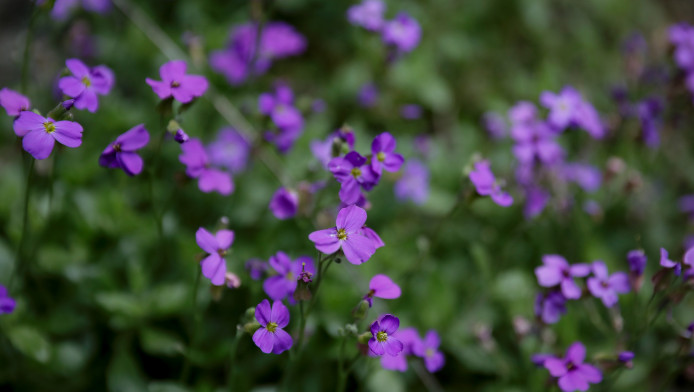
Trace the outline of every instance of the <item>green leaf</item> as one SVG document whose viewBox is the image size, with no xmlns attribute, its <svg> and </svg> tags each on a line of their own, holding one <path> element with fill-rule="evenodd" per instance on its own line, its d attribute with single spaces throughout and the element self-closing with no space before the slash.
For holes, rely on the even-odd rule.
<svg viewBox="0 0 694 392">
<path fill-rule="evenodd" d="M 25 355 L 41 363 L 47 363 L 51 356 L 51 347 L 48 341 L 42 333 L 33 327 L 25 326 L 16 326 L 9 330 L 7 334 L 8 338 L 14 346 L 16 348 Z"/>
</svg>

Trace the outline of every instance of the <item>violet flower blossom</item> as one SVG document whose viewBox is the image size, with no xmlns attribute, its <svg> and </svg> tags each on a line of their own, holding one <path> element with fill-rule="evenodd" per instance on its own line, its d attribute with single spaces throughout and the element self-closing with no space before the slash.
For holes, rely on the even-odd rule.
<svg viewBox="0 0 694 392">
<path fill-rule="evenodd" d="M 680 275 L 682 270 L 682 266 L 679 262 L 673 261 L 669 259 L 668 251 L 663 248 L 660 248 L 660 265 L 665 268 L 670 269 L 674 268 L 674 272 L 676 276 Z"/>
<path fill-rule="evenodd" d="M 384 369 L 404 372 L 408 369 L 407 356 L 413 355 L 413 349 L 414 345 L 421 340 L 417 331 L 414 327 L 403 328 L 398 330 L 390 336 L 402 342 L 403 344 L 403 349 L 397 356 L 384 355 L 380 356 L 380 361 L 381 365 Z"/>
<path fill-rule="evenodd" d="M 271 201 L 270 199 L 269 207 L 273 214 L 278 219 L 283 220 L 291 218 L 295 216 L 298 210 L 299 202 L 299 194 L 295 191 L 281 186 L 273 195 Z"/>
<path fill-rule="evenodd" d="M 562 294 L 568 299 L 578 299 L 581 295 L 581 290 L 574 281 L 573 277 L 586 277 L 591 271 L 590 265 L 581 263 L 570 265 L 562 256 L 554 254 L 542 256 L 543 265 L 535 269 L 535 273 L 538 280 L 539 285 L 545 287 L 552 287 L 560 285 Z"/>
<path fill-rule="evenodd" d="M 548 125 L 540 121 L 536 121 L 523 125 L 514 125 L 511 130 L 511 136 L 516 142 L 513 148 L 513 152 L 517 159 L 523 164 L 530 164 L 536 161 L 548 165 L 555 164 L 563 159 L 564 152 L 562 148 L 556 141 L 556 133 L 553 132 Z"/>
<path fill-rule="evenodd" d="M 353 25 L 360 26 L 368 30 L 376 32 L 380 30 L 384 22 L 383 16 L 385 11 L 385 4 L 380 0 L 363 0 L 362 3 L 352 6 L 348 9 L 347 14 L 348 21 Z"/>
<path fill-rule="evenodd" d="M 395 356 L 399 354 L 403 351 L 404 347 L 403 343 L 392 335 L 398 330 L 400 322 L 398 318 L 389 314 L 387 314 L 372 323 L 370 330 L 372 337 L 368 342 L 369 352 L 371 355 L 380 356 L 386 354 L 390 356 Z"/>
<path fill-rule="evenodd" d="M 402 177 L 395 183 L 394 190 L 396 198 L 400 200 L 410 200 L 416 204 L 422 205 L 427 201 L 429 194 L 429 170 L 423 163 L 416 159 L 408 159 L 404 167 Z"/>
<path fill-rule="evenodd" d="M 279 251 L 269 259 L 269 265 L 279 274 L 270 277 L 264 281 L 263 286 L 264 291 L 272 300 L 282 300 L 288 297 L 291 298 L 297 287 L 299 275 L 304 271 L 308 272 L 312 275 L 315 275 L 316 271 L 312 258 L 307 256 L 300 257 L 293 261 L 289 257 L 286 253 Z"/>
<path fill-rule="evenodd" d="M 108 67 L 101 65 L 90 69 L 83 62 L 78 59 L 68 59 L 65 64 L 72 75 L 61 78 L 58 83 L 59 87 L 64 94 L 74 99 L 74 107 L 81 110 L 85 109 L 91 112 L 95 112 L 98 108 L 98 100 L 97 95 L 105 95 L 109 93 L 114 83 L 115 79 L 113 73 Z"/>
<path fill-rule="evenodd" d="M 540 101 L 543 106 L 549 109 L 548 122 L 558 130 L 562 130 L 568 127 L 574 119 L 577 110 L 582 100 L 580 93 L 570 86 L 565 86 L 558 95 L 549 91 L 543 92 L 540 97 Z"/>
<path fill-rule="evenodd" d="M 399 298 L 401 294 L 401 290 L 399 286 L 392 281 L 388 276 L 382 274 L 378 274 L 373 276 L 369 284 L 369 292 L 362 298 L 367 301 L 370 307 L 372 307 L 374 297 L 385 299 L 392 299 Z"/>
<path fill-rule="evenodd" d="M 500 139 L 506 136 L 508 132 L 508 127 L 505 120 L 503 116 L 495 112 L 487 112 L 483 115 L 482 122 L 483 126 L 488 133 L 492 139 Z"/>
<path fill-rule="evenodd" d="M 14 117 L 19 116 L 22 111 L 27 111 L 30 109 L 31 105 L 29 98 L 13 90 L 6 88 L 2 88 L 0 91 L 0 105 L 4 108 L 8 115 Z"/>
<path fill-rule="evenodd" d="M 267 262 L 260 259 L 255 258 L 247 261 L 244 265 L 250 276 L 254 280 L 260 280 L 268 269 L 269 265 Z"/>
<path fill-rule="evenodd" d="M 360 88 L 357 97 L 359 105 L 366 108 L 374 107 L 378 101 L 379 95 L 379 91 L 376 85 L 372 83 L 366 83 Z"/>
<path fill-rule="evenodd" d="M 358 206 L 353 205 L 341 209 L 337 216 L 336 223 L 336 227 L 312 232 L 308 237 L 315 245 L 316 249 L 325 254 L 331 254 L 336 252 L 341 249 L 349 262 L 353 264 L 361 264 L 369 259 L 375 252 L 375 246 L 372 240 L 362 234 L 362 229 L 367 218 L 366 211 Z"/>
<path fill-rule="evenodd" d="M 329 164 L 329 169 L 341 185 L 339 193 L 339 197 L 342 202 L 346 204 L 356 204 L 361 194 L 360 187 L 367 191 L 373 188 L 379 180 L 379 174 L 373 170 L 372 166 L 367 164 L 367 159 L 355 151 L 351 151 L 343 157 L 337 157 L 332 159 Z"/>
<path fill-rule="evenodd" d="M 636 276 L 641 276 L 644 272 L 647 261 L 647 258 L 643 250 L 638 249 L 636 250 L 632 250 L 628 252 L 627 257 L 627 261 L 629 265 L 630 271 Z"/>
<path fill-rule="evenodd" d="M 294 97 L 291 89 L 285 85 L 280 84 L 276 86 L 275 93 L 264 93 L 260 95 L 258 102 L 258 106 L 260 113 L 269 116 L 279 131 L 278 134 L 266 133 L 266 139 L 274 143 L 281 152 L 286 152 L 290 150 L 297 138 L 301 135 L 304 125 L 304 120 L 301 113 L 293 104 Z"/>
<path fill-rule="evenodd" d="M 198 186 L 201 191 L 207 193 L 215 191 L 223 195 L 228 195 L 232 193 L 234 189 L 234 185 L 230 174 L 224 171 L 211 167 L 208 156 L 202 143 L 197 139 L 191 139 L 181 145 L 182 152 L 179 156 L 179 161 L 186 165 L 186 173 L 189 177 L 198 179 Z"/>
<path fill-rule="evenodd" d="M 0 314 L 8 314 L 13 312 L 16 306 L 16 301 L 10 297 L 8 291 L 6 287 L 0 284 Z"/>
<path fill-rule="evenodd" d="M 539 293 L 536 298 L 535 305 L 535 315 L 541 319 L 546 324 L 553 324 L 559 321 L 562 315 L 566 313 L 566 299 L 560 291 L 551 291 L 545 294 Z"/>
<path fill-rule="evenodd" d="M 382 33 L 382 39 L 385 44 L 393 46 L 401 52 L 409 52 L 416 48 L 421 38 L 421 28 L 418 22 L 405 12 L 400 12 L 393 20 L 387 21 L 384 24 L 381 31 Z"/>
<path fill-rule="evenodd" d="M 587 286 L 592 295 L 602 300 L 603 304 L 609 308 L 615 305 L 618 300 L 618 294 L 628 293 L 630 290 L 628 275 L 623 272 L 617 272 L 609 276 L 606 265 L 601 261 L 595 261 L 592 265 L 593 276 L 587 279 Z"/>
<path fill-rule="evenodd" d="M 415 342 L 413 346 L 413 353 L 424 360 L 425 366 L 429 372 L 433 373 L 439 371 L 445 365 L 445 358 L 442 352 L 438 349 L 440 345 L 440 338 L 437 332 L 433 330 L 429 330 L 423 339 Z"/>
<path fill-rule="evenodd" d="M 371 167 L 376 174 L 380 175 L 383 169 L 390 172 L 397 172 L 400 168 L 404 161 L 402 155 L 395 153 L 396 141 L 394 137 L 389 132 L 384 132 L 374 138 L 371 148 L 372 155 L 371 160 Z"/>
<path fill-rule="evenodd" d="M 182 144 L 188 141 L 189 140 L 189 136 L 187 134 L 184 130 L 179 128 L 180 129 L 177 129 L 174 135 L 174 139 L 177 143 Z"/>
<path fill-rule="evenodd" d="M 484 196 L 490 196 L 493 201 L 500 206 L 505 207 L 512 205 L 513 199 L 511 195 L 502 191 L 500 186 L 497 183 L 494 175 L 491 171 L 489 161 L 483 160 L 474 163 L 474 170 L 470 172 L 469 176 L 476 189 L 477 193 Z"/>
<path fill-rule="evenodd" d="M 290 318 L 290 314 L 286 306 L 280 301 L 274 301 L 271 308 L 269 301 L 265 299 L 256 307 L 255 314 L 255 318 L 261 326 L 253 335 L 252 340 L 259 347 L 263 353 L 270 354 L 268 353 L 279 354 L 291 348 L 293 344 L 293 340 L 290 334 L 282 329 L 288 325 Z"/>
<path fill-rule="evenodd" d="M 139 124 L 117 137 L 115 141 L 107 147 L 102 153 L 99 159 L 99 165 L 109 168 L 121 168 L 127 175 L 132 176 L 139 174 L 142 170 L 143 166 L 143 160 L 135 151 L 145 146 L 149 141 L 150 136 L 143 124 Z"/>
<path fill-rule="evenodd" d="M 196 233 L 196 242 L 208 255 L 200 262 L 203 276 L 209 279 L 213 285 L 220 286 L 224 284 L 227 270 L 225 257 L 234 240 L 234 232 L 230 230 L 219 230 L 213 235 L 201 226 Z"/>
<path fill-rule="evenodd" d="M 31 111 L 22 111 L 13 124 L 13 127 L 16 135 L 23 138 L 22 143 L 24 149 L 36 159 L 41 160 L 47 158 L 52 151 L 56 141 L 68 147 L 75 148 L 80 146 L 82 142 L 82 135 L 83 129 L 81 125 L 76 122 L 68 121 L 56 121 L 50 118 L 44 117 Z"/>
<path fill-rule="evenodd" d="M 567 350 L 565 358 L 552 357 L 544 359 L 543 365 L 550 373 L 554 377 L 558 377 L 558 385 L 564 392 L 583 391 L 587 391 L 590 383 L 598 383 L 602 381 L 602 374 L 596 367 L 584 363 L 585 357 L 585 348 L 583 344 L 579 342 L 574 342 Z"/>
<path fill-rule="evenodd" d="M 207 146 L 207 150 L 210 162 L 212 165 L 228 169 L 232 173 L 238 173 L 244 170 L 248 162 L 251 148 L 250 143 L 245 139 L 241 133 L 230 127 L 220 129 L 218 133 L 216 139 Z"/>
<path fill-rule="evenodd" d="M 160 73 L 161 81 L 146 78 L 147 84 L 151 86 L 155 94 L 162 100 L 172 97 L 178 101 L 185 104 L 190 102 L 194 99 L 203 95 L 208 87 L 208 80 L 203 76 L 186 74 L 186 70 L 187 66 L 185 60 L 174 60 L 163 64 L 160 68 Z"/>
</svg>

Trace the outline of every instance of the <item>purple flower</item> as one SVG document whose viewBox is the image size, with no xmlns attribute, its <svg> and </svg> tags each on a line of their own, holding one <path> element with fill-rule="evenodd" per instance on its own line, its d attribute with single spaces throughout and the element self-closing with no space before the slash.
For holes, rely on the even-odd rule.
<svg viewBox="0 0 694 392">
<path fill-rule="evenodd" d="M 240 287 L 241 283 L 241 281 L 239 277 L 235 274 L 233 272 L 227 271 L 225 275 L 225 284 L 228 288 L 235 289 Z"/>
<path fill-rule="evenodd" d="M 445 363 L 445 357 L 438 349 L 440 345 L 440 338 L 436 331 L 432 330 L 429 330 L 423 340 L 418 341 L 414 344 L 413 349 L 414 354 L 424 359 L 425 366 L 429 372 L 435 372 L 441 369 Z"/>
<path fill-rule="evenodd" d="M 212 284 L 219 286 L 224 284 L 226 271 L 226 261 L 224 258 L 228 250 L 231 246 L 234 240 L 234 232 L 230 230 L 219 230 L 214 236 L 205 229 L 201 227 L 196 231 L 196 242 L 208 255 L 201 262 L 202 274 L 211 281 Z"/>
<path fill-rule="evenodd" d="M 633 250 L 628 252 L 627 257 L 627 261 L 629 265 L 630 271 L 637 276 L 641 276 L 644 272 L 647 261 L 647 258 L 643 250 L 637 249 L 639 250 Z"/>
<path fill-rule="evenodd" d="M 157 96 L 163 100 L 172 97 L 182 103 L 186 103 L 190 102 L 195 98 L 202 96 L 208 88 L 208 82 L 205 77 L 197 75 L 187 75 L 186 70 L 187 66 L 185 60 L 174 60 L 163 64 L 160 68 L 160 75 L 162 81 L 146 78 L 146 82 L 150 85 Z"/>
<path fill-rule="evenodd" d="M 232 128 L 227 127 L 222 129 L 218 132 L 217 137 L 214 141 L 207 146 L 207 150 L 211 164 L 228 169 L 232 173 L 237 173 L 243 171 L 247 164 L 249 158 L 251 147 L 249 142 L 245 139 L 241 133 Z"/>
<path fill-rule="evenodd" d="M 593 192 L 598 190 L 602 181 L 602 174 L 599 169 L 595 168 L 594 166 L 577 163 L 566 163 L 561 168 L 561 173 L 565 180 L 574 182 L 576 183 L 587 192 Z"/>
<path fill-rule="evenodd" d="M 182 144 L 188 141 L 189 137 L 186 132 L 182 129 L 178 129 L 174 135 L 174 139 L 177 143 Z"/>
<path fill-rule="evenodd" d="M 372 324 L 370 330 L 372 334 L 372 338 L 368 341 L 369 351 L 370 355 L 380 356 L 387 354 L 390 356 L 395 356 L 399 354 L 403 351 L 404 347 L 403 343 L 391 335 L 395 334 L 399 327 L 399 319 L 396 317 L 389 314 L 386 314 Z"/>
<path fill-rule="evenodd" d="M 401 155 L 394 152 L 396 147 L 396 140 L 390 133 L 384 132 L 374 138 L 371 148 L 372 153 L 371 166 L 375 173 L 380 175 L 383 169 L 390 172 L 397 172 L 400 168 L 404 161 L 404 159 Z"/>
<path fill-rule="evenodd" d="M 336 252 L 341 249 L 349 262 L 353 264 L 360 264 L 368 260 L 375 252 L 375 247 L 374 242 L 362 234 L 362 228 L 367 218 L 366 211 L 358 206 L 353 205 L 342 209 L 337 214 L 336 227 L 332 228 L 313 232 L 309 235 L 309 239 L 315 244 L 316 249 L 325 254 L 331 254 Z"/>
<path fill-rule="evenodd" d="M 13 124 L 13 127 L 16 135 L 23 138 L 22 142 L 24 150 L 30 154 L 36 159 L 41 160 L 47 158 L 51 153 L 56 141 L 68 147 L 75 148 L 81 146 L 83 129 L 80 124 L 70 121 L 56 121 L 50 118 L 46 118 L 30 111 L 22 111 Z"/>
<path fill-rule="evenodd" d="M 517 159 L 523 164 L 530 164 L 537 160 L 541 163 L 546 164 L 553 164 L 562 160 L 564 153 L 563 148 L 556 142 L 556 135 L 547 124 L 539 121 L 535 121 L 527 124 L 514 125 L 511 131 L 511 137 L 517 142 L 513 148 L 513 152 Z"/>
<path fill-rule="evenodd" d="M 474 170 L 470 172 L 469 176 L 476 189 L 477 193 L 484 196 L 489 195 L 495 203 L 503 207 L 507 207 L 513 204 L 513 199 L 511 195 L 502 191 L 500 186 L 496 182 L 495 177 L 490 168 L 489 161 L 484 160 L 474 163 Z"/>
<path fill-rule="evenodd" d="M 255 332 L 252 338 L 254 343 L 266 354 L 272 353 L 279 354 L 291 348 L 293 341 L 292 337 L 282 329 L 288 325 L 290 318 L 290 314 L 286 306 L 280 301 L 274 301 L 271 308 L 269 301 L 265 299 L 256 307 L 255 314 L 256 320 L 260 323 L 261 327 Z"/>
<path fill-rule="evenodd" d="M 540 97 L 540 101 L 543 106 L 549 109 L 548 122 L 558 130 L 562 130 L 569 126 L 576 116 L 576 112 L 582 100 L 580 93 L 570 86 L 565 86 L 558 95 L 548 91 L 543 92 Z"/>
<path fill-rule="evenodd" d="M 488 112 L 483 115 L 482 122 L 484 127 L 490 135 L 492 139 L 500 139 L 506 136 L 507 132 L 507 125 L 505 120 L 503 116 L 495 112 Z"/>
<path fill-rule="evenodd" d="M 6 111 L 9 116 L 19 116 L 22 111 L 28 111 L 31 106 L 30 100 L 25 96 L 13 90 L 6 88 L 2 88 L 0 91 L 0 104 Z"/>
<path fill-rule="evenodd" d="M 379 97 L 379 93 L 378 89 L 375 84 L 371 83 L 365 83 L 360 89 L 358 93 L 358 100 L 359 104 L 363 107 L 369 108 L 375 106 Z"/>
<path fill-rule="evenodd" d="M 375 249 L 385 246 L 385 244 L 377 233 L 372 229 L 366 226 L 365 226 L 363 227 L 362 228 L 362 235 L 369 239 L 374 243 Z"/>
<path fill-rule="evenodd" d="M 560 291 L 551 291 L 546 294 L 539 293 L 536 298 L 535 305 L 535 315 L 541 319 L 545 324 L 553 324 L 559 321 L 562 315 L 566 313 L 566 299 Z"/>
<path fill-rule="evenodd" d="M 401 116 L 405 119 L 412 120 L 419 119 L 422 114 L 422 106 L 415 104 L 408 104 L 401 106 L 400 111 Z"/>
<path fill-rule="evenodd" d="M 298 278 L 304 269 L 314 275 L 316 271 L 313 261 L 310 257 L 306 256 L 300 257 L 293 261 L 289 257 L 286 253 L 280 251 L 269 259 L 269 265 L 279 274 L 266 279 L 263 285 L 263 289 L 270 298 L 274 300 L 281 300 L 287 297 L 291 297 L 297 287 Z"/>
<path fill-rule="evenodd" d="M 595 139 L 599 139 L 603 138 L 606 132 L 605 126 L 596 109 L 587 101 L 583 100 L 577 107 L 575 117 L 575 125 L 583 129 L 587 132 Z"/>
<path fill-rule="evenodd" d="M 674 268 L 675 275 L 679 276 L 681 274 L 682 266 L 680 263 L 673 261 L 669 259 L 668 251 L 663 248 L 660 248 L 660 265 L 665 268 L 671 269 Z"/>
<path fill-rule="evenodd" d="M 403 175 L 395 184 L 394 190 L 397 198 L 401 200 L 411 200 L 417 204 L 424 204 L 428 198 L 429 194 L 429 171 L 423 163 L 415 159 L 408 159 L 403 170 Z"/>
<path fill-rule="evenodd" d="M 98 101 L 97 94 L 102 95 L 108 94 L 114 83 L 114 79 L 113 72 L 108 68 L 102 65 L 91 69 L 78 59 L 68 59 L 65 64 L 72 75 L 64 77 L 59 80 L 58 86 L 64 94 L 74 99 L 74 107 L 81 110 L 86 109 L 91 112 L 95 112 L 98 107 Z"/>
<path fill-rule="evenodd" d="M 329 169 L 337 180 L 341 183 L 341 188 L 339 192 L 339 196 L 341 201 L 346 204 L 352 204 L 356 203 L 360 196 L 360 187 L 368 191 L 376 184 L 379 178 L 379 174 L 373 170 L 372 166 L 367 164 L 367 159 L 355 151 L 351 151 L 343 157 L 337 157 L 332 159 L 329 163 Z"/>
<path fill-rule="evenodd" d="M 296 215 L 299 204 L 299 196 L 297 192 L 287 188 L 281 187 L 274 194 L 270 202 L 269 207 L 275 217 L 281 220 L 292 218 Z"/>
<path fill-rule="evenodd" d="M 228 195 L 232 193 L 234 189 L 234 185 L 230 174 L 216 168 L 210 167 L 209 159 L 202 143 L 197 139 L 192 139 L 181 145 L 182 153 L 179 157 L 179 161 L 187 166 L 186 173 L 189 177 L 198 179 L 198 186 L 201 191 L 207 193 L 215 191 L 223 195 Z"/>
<path fill-rule="evenodd" d="M 526 203 L 524 207 L 524 214 L 527 219 L 533 218 L 542 212 L 550 199 L 550 194 L 539 187 L 532 186 L 526 189 Z"/>
<path fill-rule="evenodd" d="M 301 135 L 304 125 L 304 120 L 300 111 L 293 106 L 293 92 L 288 86 L 280 84 L 276 86 L 275 94 L 269 93 L 264 93 L 260 95 L 258 103 L 259 110 L 262 114 L 270 116 L 273 122 L 279 130 L 279 135 L 271 135 L 270 141 L 274 142 L 281 152 L 285 152 L 291 149 L 295 140 Z"/>
<path fill-rule="evenodd" d="M 581 391 L 587 391 L 589 387 L 589 383 L 598 383 L 602 381 L 602 374 L 597 368 L 591 365 L 583 363 L 585 356 L 585 348 L 583 344 L 579 342 L 574 342 L 567 350 L 565 358 L 552 357 L 545 359 L 543 365 L 550 373 L 554 377 L 558 377 L 558 384 L 561 389 L 566 392 Z"/>
<path fill-rule="evenodd" d="M 542 256 L 543 265 L 534 270 L 540 286 L 545 287 L 561 286 L 561 291 L 567 299 L 578 299 L 581 295 L 581 290 L 572 278 L 577 277 L 584 277 L 588 275 L 591 269 L 588 264 L 577 264 L 571 265 L 560 255 L 551 254 Z"/>
<path fill-rule="evenodd" d="M 0 285 L 0 314 L 7 314 L 12 313 L 16 306 L 16 301 L 10 297 L 8 292 L 6 288 L 2 285 Z"/>
<path fill-rule="evenodd" d="M 388 299 L 392 299 L 399 298 L 401 294 L 401 290 L 399 286 L 392 281 L 388 276 L 382 274 L 378 274 L 371 279 L 369 285 L 369 292 L 363 298 L 369 303 L 369 307 L 371 307 L 373 302 L 373 297 Z"/>
<path fill-rule="evenodd" d="M 269 266 L 267 262 L 256 258 L 248 260 L 245 264 L 245 268 L 249 273 L 250 277 L 254 280 L 260 280 L 265 273 Z"/>
<path fill-rule="evenodd" d="M 51 11 L 51 18 L 58 20 L 62 20 L 66 19 L 70 12 L 81 3 L 85 10 L 102 14 L 110 10 L 111 6 L 110 0 L 56 0 L 52 10 Z"/>
<path fill-rule="evenodd" d="M 347 15 L 349 22 L 354 25 L 359 26 L 371 31 L 379 31 L 384 23 L 383 16 L 385 9 L 385 4 L 380 0 L 365 0 L 360 4 L 351 6 L 348 10 Z"/>
<path fill-rule="evenodd" d="M 419 23 L 405 12 L 400 12 L 393 20 L 385 22 L 382 29 L 382 39 L 385 44 L 395 46 L 400 52 L 411 52 L 418 44 L 421 37 L 421 29 Z"/>
<path fill-rule="evenodd" d="M 380 361 L 383 368 L 396 371 L 405 372 L 407 369 L 407 356 L 413 354 L 413 349 L 414 345 L 421 340 L 416 329 L 412 327 L 399 330 L 390 336 L 399 340 L 403 343 L 403 350 L 397 356 L 383 355 L 380 357 Z"/>
<path fill-rule="evenodd" d="M 143 124 L 139 124 L 117 137 L 115 141 L 107 147 L 102 153 L 99 159 L 99 165 L 109 168 L 121 168 L 124 172 L 130 176 L 138 175 L 142 170 L 143 166 L 143 160 L 135 151 L 145 146 L 149 141 L 150 136 Z"/>
<path fill-rule="evenodd" d="M 628 351 L 623 351 L 618 354 L 618 361 L 627 364 L 631 362 L 635 356 L 634 352 Z"/>
<path fill-rule="evenodd" d="M 588 288 L 593 296 L 602 300 L 605 306 L 609 308 L 615 305 L 618 300 L 618 294 L 628 293 L 630 290 L 628 275 L 623 272 L 617 272 L 609 276 L 606 265 L 601 261 L 595 261 L 592 265 L 593 276 L 588 278 L 587 283 Z"/>
<path fill-rule="evenodd" d="M 659 135 L 662 121 L 663 104 L 658 98 L 648 98 L 636 104 L 636 115 L 641 123 L 643 140 L 647 147 L 654 148 L 660 145 L 660 137 Z"/>
</svg>

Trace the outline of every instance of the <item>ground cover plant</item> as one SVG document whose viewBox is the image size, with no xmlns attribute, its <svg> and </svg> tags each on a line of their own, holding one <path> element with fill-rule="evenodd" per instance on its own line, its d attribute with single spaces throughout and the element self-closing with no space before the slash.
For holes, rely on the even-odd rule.
<svg viewBox="0 0 694 392">
<path fill-rule="evenodd" d="M 694 4 L 685 1 L 599 0 L 382 1 L 259 0 L 229 1 L 34 0 L 0 3 L 0 107 L 0 389 L 16 391 L 265 391 L 422 391 L 688 391 L 694 389 L 694 224 L 694 136 Z"/>
</svg>

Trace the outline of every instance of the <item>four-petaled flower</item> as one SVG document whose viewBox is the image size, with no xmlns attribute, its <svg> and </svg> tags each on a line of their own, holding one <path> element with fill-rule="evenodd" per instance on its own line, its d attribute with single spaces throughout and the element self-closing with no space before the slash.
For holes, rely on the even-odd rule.
<svg viewBox="0 0 694 392">
<path fill-rule="evenodd" d="M 370 165 L 366 164 L 367 160 L 356 151 L 351 151 L 343 157 L 337 157 L 332 159 L 328 165 L 329 169 L 341 185 L 339 193 L 340 200 L 346 204 L 355 204 L 361 195 L 360 188 L 361 187 L 368 191 L 377 183 L 379 176 Z"/>
<path fill-rule="evenodd" d="M 617 272 L 609 276 L 606 265 L 601 261 L 595 261 L 592 266 L 593 276 L 587 279 L 587 286 L 593 296 L 600 298 L 606 307 L 612 307 L 618 302 L 618 294 L 626 293 L 630 291 L 628 275 L 623 272 Z"/>
<path fill-rule="evenodd" d="M 181 145 L 182 153 L 179 157 L 179 161 L 186 165 L 186 173 L 189 177 L 198 179 L 198 186 L 201 191 L 207 193 L 215 191 L 223 195 L 228 195 L 232 193 L 234 189 L 234 185 L 230 174 L 226 172 L 210 166 L 210 162 L 206 151 L 199 139 L 191 139 Z"/>
<path fill-rule="evenodd" d="M 41 160 L 47 158 L 52 151 L 56 141 L 68 147 L 74 148 L 81 146 L 83 129 L 80 124 L 70 121 L 56 121 L 50 118 L 46 118 L 31 111 L 22 111 L 17 119 L 15 120 L 13 125 L 16 135 L 23 138 L 22 143 L 24 149 L 36 159 Z"/>
<path fill-rule="evenodd" d="M 437 332 L 433 330 L 428 331 L 423 340 L 418 340 L 413 346 L 413 350 L 414 354 L 424 359 L 425 366 L 429 372 L 435 372 L 441 369 L 445 363 L 445 358 L 442 352 L 438 350 L 440 343 L 440 338 Z"/>
<path fill-rule="evenodd" d="M 266 354 L 272 353 L 279 354 L 292 347 L 293 341 L 292 337 L 283 328 L 287 326 L 290 319 L 290 315 L 286 306 L 280 301 L 274 301 L 271 308 L 269 301 L 265 299 L 255 308 L 255 316 L 261 327 L 254 333 L 252 338 L 254 343 Z"/>
<path fill-rule="evenodd" d="M 375 173 L 380 175 L 383 169 L 390 172 L 397 172 L 400 168 L 404 161 L 404 159 L 401 155 L 394 152 L 396 147 L 396 140 L 390 133 L 384 132 L 374 138 L 371 148 L 372 152 L 371 162 L 371 166 Z"/>
<path fill-rule="evenodd" d="M 368 260 L 375 252 L 375 246 L 373 242 L 362 234 L 362 229 L 367 217 L 366 211 L 358 206 L 353 205 L 344 208 L 339 211 L 336 221 L 336 227 L 313 232 L 309 235 L 309 239 L 315 243 L 315 248 L 325 254 L 331 254 L 337 252 L 340 248 L 349 262 L 353 264 L 360 264 Z"/>
<path fill-rule="evenodd" d="M 162 81 L 146 78 L 146 82 L 151 86 L 154 92 L 158 95 L 160 99 L 165 99 L 172 97 L 182 103 L 186 103 L 190 102 L 195 98 L 202 96 L 208 88 L 208 82 L 205 77 L 197 75 L 186 75 L 186 62 L 182 60 L 175 60 L 164 64 L 160 68 L 160 74 Z"/>
<path fill-rule="evenodd" d="M 561 359 L 555 357 L 545 358 L 543 365 L 550 373 L 554 377 L 558 377 L 558 385 L 564 392 L 585 391 L 589 389 L 589 383 L 598 383 L 602 381 L 602 374 L 597 368 L 591 365 L 583 363 L 586 354 L 584 345 L 579 342 L 574 342 L 568 349 L 565 358 Z"/>
<path fill-rule="evenodd" d="M 149 141 L 149 134 L 143 124 L 139 124 L 116 138 L 116 140 L 105 149 L 99 159 L 99 165 L 110 168 L 121 168 L 130 176 L 138 175 L 142 170 L 143 166 L 143 160 L 135 151 L 145 146 Z"/>
<path fill-rule="evenodd" d="M 98 66 L 91 69 L 78 59 L 68 59 L 65 64 L 72 75 L 64 77 L 59 80 L 59 87 L 64 94 L 74 99 L 74 107 L 81 110 L 86 109 L 91 112 L 95 112 L 98 107 L 98 101 L 97 94 L 102 95 L 108 94 L 114 82 L 113 72 L 105 66 Z"/>
<path fill-rule="evenodd" d="M 557 285 L 561 285 L 561 290 L 564 296 L 569 299 L 578 299 L 581 295 L 581 290 L 576 284 L 573 279 L 575 277 L 586 277 L 590 272 L 590 266 L 586 264 L 578 264 L 570 265 L 561 255 L 544 255 L 542 259 L 544 265 L 536 268 L 535 271 L 540 286 L 547 287 L 552 287 Z"/>
<path fill-rule="evenodd" d="M 293 294 L 297 287 L 299 277 L 304 270 L 312 275 L 316 274 L 316 270 L 311 257 L 305 256 L 300 257 L 293 261 L 290 258 L 286 253 L 280 251 L 269 259 L 269 265 L 279 274 L 264 280 L 263 289 L 272 300 L 281 300 Z"/>
<path fill-rule="evenodd" d="M 388 314 L 381 317 L 371 325 L 370 330 L 372 337 L 368 342 L 369 350 L 370 354 L 377 356 L 381 356 L 387 354 L 391 356 L 395 356 L 401 353 L 404 347 L 402 342 L 393 336 L 399 328 L 399 319 L 396 317 Z"/>
<path fill-rule="evenodd" d="M 212 285 L 220 286 L 225 283 L 225 277 L 227 269 L 225 257 L 234 240 L 234 232 L 230 230 L 220 230 L 214 235 L 209 232 L 200 226 L 196 233 L 196 242 L 208 255 L 201 261 L 202 275 L 211 280 Z"/>
</svg>

